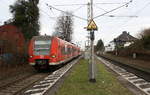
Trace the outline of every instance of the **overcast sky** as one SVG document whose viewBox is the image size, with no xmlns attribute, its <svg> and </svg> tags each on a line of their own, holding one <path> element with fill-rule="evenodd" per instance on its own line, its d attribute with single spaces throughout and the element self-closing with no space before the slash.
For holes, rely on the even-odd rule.
<svg viewBox="0 0 150 95">
<path fill-rule="evenodd" d="M 123 7 L 117 10 L 98 18 L 95 21 L 98 27 L 98 31 L 95 31 L 95 45 L 98 39 L 102 39 L 104 41 L 105 45 L 119 35 L 124 31 L 130 32 L 131 35 L 135 36 L 143 29 L 150 27 L 150 0 L 132 0 L 134 1 L 128 5 L 130 6 L 126 7 Z M 89 0 L 40 0 L 39 6 L 40 10 L 40 19 L 41 31 L 40 29 L 41 34 L 46 34 L 51 35 L 54 30 L 55 24 L 56 26 L 56 21 L 57 17 L 62 13 L 54 9 L 49 10 L 51 9 L 50 8 L 46 6 L 46 3 L 64 11 L 71 11 L 76 15 L 83 18 L 87 19 L 87 7 L 86 5 L 82 5 L 62 6 L 58 6 L 56 5 L 61 5 L 80 4 L 84 4 L 88 3 Z M 129 2 L 129 0 L 93 0 L 94 4 L 94 17 L 95 17 L 106 12 L 124 4 L 124 2 Z M 85 42 L 87 39 L 86 37 L 88 32 L 83 28 L 87 26 L 87 22 L 83 20 L 76 18 L 74 18 L 74 30 L 73 41 L 76 42 L 80 42 L 81 46 L 83 47 Z M 12 16 L 9 11 L 9 5 L 14 4 L 15 0 L 0 0 L 0 25 L 2 25 L 4 21 L 8 20 L 8 19 L 12 18 Z M 125 17 L 118 17 L 121 16 L 138 16 L 137 18 Z M 108 15 L 114 15 L 117 17 L 108 17 Z M 118 3 L 116 4 L 103 4 L 105 3 Z"/>
</svg>

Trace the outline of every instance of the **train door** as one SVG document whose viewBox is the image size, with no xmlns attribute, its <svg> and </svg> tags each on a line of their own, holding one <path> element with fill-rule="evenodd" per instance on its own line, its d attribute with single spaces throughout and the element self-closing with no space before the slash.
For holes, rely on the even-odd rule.
<svg viewBox="0 0 150 95">
<path fill-rule="evenodd" d="M 58 58 L 57 56 L 59 62 L 60 61 L 62 60 L 61 49 L 61 44 L 59 39 L 58 41 L 58 45 L 57 52 Z"/>
<path fill-rule="evenodd" d="M 65 44 L 65 58 L 66 60 L 69 56 L 68 49 L 69 48 L 67 44 Z"/>
<path fill-rule="evenodd" d="M 60 48 L 60 60 L 63 61 L 64 61 L 65 57 L 65 47 L 63 43 L 61 43 Z"/>
</svg>

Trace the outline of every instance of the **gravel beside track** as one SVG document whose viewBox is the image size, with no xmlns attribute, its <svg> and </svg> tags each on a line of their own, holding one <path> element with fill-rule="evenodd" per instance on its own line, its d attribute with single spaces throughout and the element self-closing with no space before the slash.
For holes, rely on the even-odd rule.
<svg viewBox="0 0 150 95">
<path fill-rule="evenodd" d="M 68 64 L 57 70 L 51 74 L 49 75 L 39 82 L 35 83 L 33 86 L 22 93 L 20 94 L 23 95 L 46 95 L 44 94 L 49 95 L 47 92 L 49 92 L 54 85 L 69 71 L 72 67 L 75 63 L 76 64 L 81 57 L 77 58 L 77 59 L 70 62 Z"/>
<path fill-rule="evenodd" d="M 99 56 L 102 58 L 122 68 L 123 68 L 128 71 L 138 76 L 139 77 L 144 78 L 142 79 L 146 79 L 145 80 L 150 82 L 150 72 L 140 68 L 138 68 L 135 66 L 130 65 L 122 63 L 112 59 L 108 58 L 104 56 Z"/>
<path fill-rule="evenodd" d="M 36 72 L 32 72 L 30 73 L 20 74 L 16 76 L 12 77 L 10 77 L 4 80 L 5 79 L 1 80 L 0 81 L 0 90 L 6 87 L 7 87 L 7 86 L 19 81 L 20 80 L 27 78 L 36 74 Z"/>
<path fill-rule="evenodd" d="M 141 94 L 144 95 L 150 95 L 150 82 L 149 82 L 150 80 L 146 80 L 150 77 L 150 74 L 145 74 L 149 72 L 140 71 L 140 70 L 138 72 L 138 69 L 124 65 L 121 65 L 121 63 L 118 63 L 112 60 L 107 59 L 102 57 L 96 57 L 101 61 L 108 67 L 114 71 L 125 79 L 136 87 L 140 90 L 144 92 L 146 94 Z M 142 74 L 142 78 L 141 76 Z M 140 72 L 140 75 L 139 73 Z"/>
<path fill-rule="evenodd" d="M 56 68 L 50 72 L 38 73 L 37 72 L 22 74 L 24 75 L 19 75 L 13 78 L 11 78 L 7 80 L 0 80 L 0 95 L 35 95 L 36 92 L 36 95 L 43 95 L 49 91 L 49 89 L 57 83 L 59 79 L 61 79 L 64 74 L 69 71 L 72 67 L 81 57 L 78 58 L 69 62 L 67 63 L 69 64 L 63 65 L 63 67 Z"/>
<path fill-rule="evenodd" d="M 48 75 L 49 74 L 45 74 L 41 73 L 39 74 L 35 74 L 28 76 L 25 77 L 17 80 L 13 82 L 3 86 L 3 87 L 0 88 L 0 95 L 15 95 L 16 94 L 27 87 L 40 80 Z"/>
</svg>

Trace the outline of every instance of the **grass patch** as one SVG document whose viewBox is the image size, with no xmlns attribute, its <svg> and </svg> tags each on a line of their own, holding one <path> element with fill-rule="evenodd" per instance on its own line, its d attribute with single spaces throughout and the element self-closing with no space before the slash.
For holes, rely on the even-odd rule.
<svg viewBox="0 0 150 95">
<path fill-rule="evenodd" d="M 57 95 L 133 95 L 128 89 L 123 87 L 117 80 L 114 75 L 107 71 L 105 66 L 102 64 L 98 64 L 101 63 L 97 60 L 96 59 L 97 74 L 96 83 L 90 83 L 88 80 L 88 61 L 81 59 L 79 63 L 75 65 L 75 66 L 69 76 L 68 76 L 59 90 L 56 94 Z"/>
</svg>

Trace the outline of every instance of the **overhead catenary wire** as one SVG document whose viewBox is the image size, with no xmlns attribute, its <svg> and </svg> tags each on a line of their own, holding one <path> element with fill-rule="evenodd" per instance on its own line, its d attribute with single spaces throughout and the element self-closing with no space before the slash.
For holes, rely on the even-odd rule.
<svg viewBox="0 0 150 95">
<path fill-rule="evenodd" d="M 86 5 L 88 4 L 62 4 L 58 5 L 51 5 L 54 6 L 77 6 Z"/>
<path fill-rule="evenodd" d="M 133 18 L 137 18 L 139 16 L 134 15 L 136 16 L 132 15 L 134 16 L 130 15 L 132 16 L 128 15 L 121 15 L 123 16 L 119 15 L 120 16 L 114 15 L 106 15 L 104 16 L 111 17 L 126 17 Z"/>
<path fill-rule="evenodd" d="M 107 11 L 101 8 L 98 8 L 104 11 L 106 12 L 102 14 L 93 18 L 94 19 L 109 13 L 114 11 L 122 7 L 127 6 L 129 6 L 127 5 L 133 1 L 131 0 L 130 1 L 130 2 L 114 3 L 93 3 L 96 4 L 121 4 L 125 3 L 125 4 L 116 8 L 109 11 Z M 50 10 L 52 8 L 56 10 L 67 14 L 68 13 L 53 6 L 73 6 L 82 5 L 83 5 L 83 6 L 88 4 L 69 4 L 55 5 L 51 6 L 53 5 L 50 5 L 46 4 L 49 8 L 50 6 Z M 72 14 L 72 16 L 82 20 L 87 21 L 87 19 L 77 16 Z M 76 10 L 78 10 L 82 7 L 78 7 L 80 8 Z"/>
<path fill-rule="evenodd" d="M 53 18 L 47 17 L 47 19 L 43 19 L 43 22 L 47 23 L 48 22 L 52 20 L 55 21 L 55 18 L 51 19 Z M 48 16 L 42 12 L 41 15 Z M 41 24 L 41 23 L 40 22 L 40 24 Z"/>
<path fill-rule="evenodd" d="M 96 5 L 97 6 L 93 6 L 99 9 L 105 11 L 103 12 L 108 12 L 108 11 Z"/>
<path fill-rule="evenodd" d="M 79 7 L 74 10 L 73 9 L 73 13 L 77 12 L 78 10 L 84 7 L 83 5 Z"/>
<path fill-rule="evenodd" d="M 55 16 L 55 15 L 52 9 L 49 10 L 52 12 L 53 16 Z"/>
<path fill-rule="evenodd" d="M 147 4 L 135 13 L 136 14 L 140 14 L 144 9 L 150 5 L 150 2 L 147 3 Z"/>
<path fill-rule="evenodd" d="M 111 4 L 109 5 L 114 4 L 124 4 L 128 2 L 121 2 L 119 3 L 96 3 L 92 4 L 94 5 L 98 4 L 96 5 L 101 4 Z"/>
<path fill-rule="evenodd" d="M 68 12 L 66 12 L 57 8 L 54 7 L 50 5 L 46 4 L 50 9 L 54 9 L 58 11 L 62 12 L 66 14 L 68 14 Z M 82 20 L 87 21 L 87 19 L 81 17 L 71 14 L 71 16 L 75 17 Z"/>
<path fill-rule="evenodd" d="M 143 6 L 145 7 L 143 7 L 137 11 L 136 11 L 134 15 L 138 16 L 138 14 L 140 14 L 146 7 L 150 5 L 150 2 L 148 2 L 148 3 Z M 126 24 L 133 20 L 133 18 L 130 18 L 130 19 L 124 22 L 124 25 L 123 23 L 121 27 L 125 26 Z"/>
<path fill-rule="evenodd" d="M 41 9 L 39 10 L 50 18 L 50 19 L 55 20 L 56 17 L 51 17 L 48 13 Z"/>
<path fill-rule="evenodd" d="M 51 5 L 54 6 L 78 6 L 83 5 L 87 5 L 87 3 L 83 3 L 85 4 L 63 4 Z M 92 5 L 103 4 L 123 4 L 128 2 L 115 3 L 110 3 L 112 2 L 108 3 L 95 3 Z"/>
<path fill-rule="evenodd" d="M 114 30 L 117 31 L 124 27 L 125 26 L 132 20 L 133 20 L 133 18 L 129 18 L 129 19 L 125 21 L 121 24 L 120 24 L 119 29 L 117 25 L 117 29 Z M 143 6 L 145 7 L 143 7 L 137 11 L 136 11 L 134 15 L 137 15 L 138 17 L 138 13 L 139 15 L 141 11 L 142 12 L 149 4 L 150 6 L 150 2 L 148 2 L 148 3 Z"/>
<path fill-rule="evenodd" d="M 121 8 L 125 6 L 128 6 L 132 1 L 132 0 L 127 3 L 118 7 L 104 13 L 93 18 L 94 19 L 98 18 L 105 15 L 106 14 L 110 13 Z"/>
</svg>

